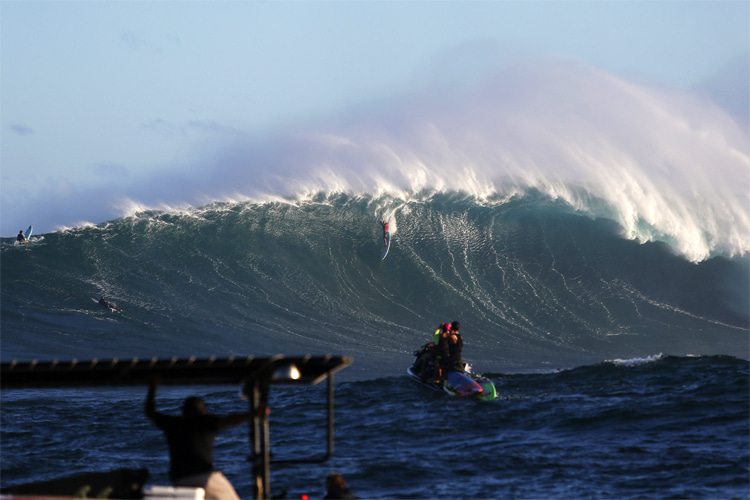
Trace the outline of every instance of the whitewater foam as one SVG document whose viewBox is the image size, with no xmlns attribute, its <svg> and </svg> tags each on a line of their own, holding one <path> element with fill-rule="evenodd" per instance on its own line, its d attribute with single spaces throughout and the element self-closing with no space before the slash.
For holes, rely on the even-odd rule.
<svg viewBox="0 0 750 500">
<path fill-rule="evenodd" d="M 673 89 L 651 88 L 578 63 L 547 61 L 543 64 L 522 64 L 503 69 L 471 89 L 427 93 L 382 109 L 376 117 L 353 114 L 340 122 L 314 124 L 275 143 L 263 156 L 274 158 L 271 164 L 259 164 L 239 147 L 232 162 L 253 165 L 253 171 L 290 179 L 287 196 L 304 189 L 338 192 L 387 194 L 405 200 L 423 192 L 460 192 L 481 200 L 537 191 L 596 217 L 609 216 L 622 225 L 624 235 L 632 239 L 669 241 L 678 252 L 696 263 L 718 254 L 730 256 L 746 254 L 750 248 L 748 132 L 705 97 Z M 243 175 L 228 168 L 224 173 L 242 183 Z"/>
<path fill-rule="evenodd" d="M 621 225 L 624 237 L 641 241 L 664 241 L 689 260 L 697 263 L 716 255 L 741 256 L 750 252 L 750 132 L 702 94 L 638 83 L 577 62 L 536 59 L 505 66 L 471 86 L 434 89 L 382 103 L 375 112 L 370 106 L 352 110 L 345 115 L 306 123 L 263 140 L 237 134 L 212 146 L 213 151 L 197 155 L 202 165 L 181 166 L 179 172 L 136 182 L 116 192 L 76 193 L 76 199 L 62 199 L 61 194 L 45 193 L 57 212 L 71 220 L 88 220 L 105 215 L 110 202 L 119 216 L 155 209 L 178 211 L 219 201 L 295 200 L 342 193 L 357 196 L 387 197 L 406 203 L 425 194 L 460 192 L 480 202 L 525 197 L 534 191 L 594 217 L 608 217 Z M 96 207 L 95 215 L 81 216 L 92 206 Z M 34 218 L 40 204 L 26 215 Z"/>
<path fill-rule="evenodd" d="M 657 354 L 644 357 L 639 357 L 627 359 L 618 359 L 608 360 L 605 362 L 620 366 L 635 366 L 652 363 L 661 360 L 666 357 L 661 353 Z"/>
</svg>

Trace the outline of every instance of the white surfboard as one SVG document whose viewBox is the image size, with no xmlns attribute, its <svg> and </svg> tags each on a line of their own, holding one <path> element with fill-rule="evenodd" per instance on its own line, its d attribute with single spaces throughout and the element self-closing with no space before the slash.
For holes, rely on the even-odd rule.
<svg viewBox="0 0 750 500">
<path fill-rule="evenodd" d="M 391 238 L 389 233 L 390 232 L 386 233 L 386 240 L 384 246 L 382 255 L 381 260 L 385 259 L 389 251 Z"/>
</svg>

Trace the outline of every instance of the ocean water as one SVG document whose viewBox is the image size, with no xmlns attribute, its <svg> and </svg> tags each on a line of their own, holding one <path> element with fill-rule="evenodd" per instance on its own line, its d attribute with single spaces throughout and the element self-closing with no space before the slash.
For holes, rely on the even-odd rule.
<svg viewBox="0 0 750 500">
<path fill-rule="evenodd" d="M 305 198 L 262 202 L 221 202 L 178 211 L 144 211 L 104 223 L 38 235 L 26 246 L 2 240 L 2 360 L 128 358 L 330 353 L 351 356 L 355 363 L 336 374 L 336 449 L 327 464 L 274 466 L 271 479 L 273 495 L 323 497 L 326 473 L 340 471 L 360 498 L 750 498 L 750 392 L 749 388 L 750 260 L 746 254 L 695 260 L 675 250 L 668 238 L 638 241 L 613 219 L 531 189 L 521 195 L 478 198 L 460 193 L 436 192 L 406 198 L 321 192 Z M 144 388 L 3 391 L 0 433 L 2 487 L 79 472 L 131 467 L 149 467 L 152 483 L 166 484 L 168 464 L 163 436 L 143 417 Z M 465 341 L 464 360 L 496 383 L 499 399 L 489 402 L 468 401 L 429 391 L 408 379 L 404 372 L 439 322 L 460 320 Z M 325 446 L 325 384 L 306 388 L 274 387 L 271 394 L 271 438 L 275 458 L 299 458 L 323 453 Z M 247 429 L 238 427 L 220 435 L 214 457 L 244 498 L 252 497 Z M 246 408 L 234 387 L 164 388 L 158 396 L 159 409 L 176 412 L 185 396 L 199 392 L 217 414 Z M 390 255 L 382 262 L 379 217 L 388 217 L 393 231 Z M 102 294 L 123 309 L 122 314 L 102 310 L 93 302 Z"/>
</svg>

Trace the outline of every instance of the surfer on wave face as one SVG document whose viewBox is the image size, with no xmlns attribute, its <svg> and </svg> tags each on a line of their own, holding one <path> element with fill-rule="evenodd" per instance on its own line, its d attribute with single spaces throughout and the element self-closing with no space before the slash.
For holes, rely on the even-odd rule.
<svg viewBox="0 0 750 500">
<path fill-rule="evenodd" d="M 388 222 L 387 222 L 384 220 L 380 220 L 380 222 L 383 227 L 383 234 L 384 244 L 387 244 L 388 226 Z"/>
</svg>

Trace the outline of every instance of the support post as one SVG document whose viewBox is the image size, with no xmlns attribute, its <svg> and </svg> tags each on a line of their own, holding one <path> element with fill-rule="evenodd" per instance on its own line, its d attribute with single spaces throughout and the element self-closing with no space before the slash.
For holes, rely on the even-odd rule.
<svg viewBox="0 0 750 500">
<path fill-rule="evenodd" d="M 258 409 L 262 406 L 267 407 L 268 401 L 269 384 L 267 374 L 253 379 L 250 400 L 250 410 L 253 415 L 251 427 L 252 466 L 254 481 L 255 499 L 270 499 L 270 441 L 268 420 L 265 413 L 258 414 Z"/>
<path fill-rule="evenodd" d="M 325 461 L 333 455 L 334 441 L 334 392 L 333 373 L 328 371 L 327 381 L 328 395 L 327 401 L 328 407 L 328 440 L 327 453 L 324 459 Z"/>
</svg>

